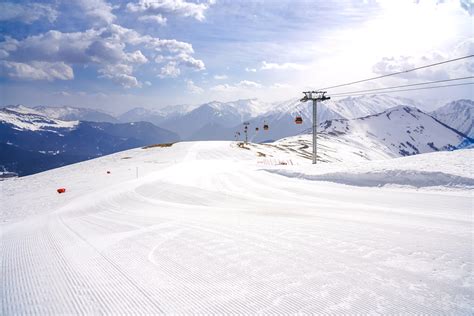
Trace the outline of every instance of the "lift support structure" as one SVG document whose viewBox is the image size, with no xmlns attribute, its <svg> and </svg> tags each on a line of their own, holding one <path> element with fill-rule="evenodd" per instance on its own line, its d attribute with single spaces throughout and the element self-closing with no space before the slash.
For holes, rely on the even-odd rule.
<svg viewBox="0 0 474 316">
<path fill-rule="evenodd" d="M 306 102 L 312 99 L 313 103 L 313 110 L 312 108 L 313 116 L 313 158 L 312 163 L 315 164 L 317 163 L 317 102 L 319 101 L 323 101 L 331 99 L 329 98 L 331 97 L 324 95 L 328 92 L 324 91 L 305 91 L 307 92 L 303 92 L 304 96 L 300 101 L 302 102 Z"/>
</svg>

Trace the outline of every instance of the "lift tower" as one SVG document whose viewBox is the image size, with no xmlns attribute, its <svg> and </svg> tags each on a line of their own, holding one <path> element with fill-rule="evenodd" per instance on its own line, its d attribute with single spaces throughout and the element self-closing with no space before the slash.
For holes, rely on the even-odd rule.
<svg viewBox="0 0 474 316">
<path fill-rule="evenodd" d="M 313 159 L 312 163 L 315 164 L 317 163 L 317 101 L 323 101 L 331 99 L 330 98 L 330 97 L 325 95 L 327 91 L 305 91 L 307 92 L 302 92 L 304 93 L 304 97 L 299 101 L 302 102 L 306 102 L 312 99 L 313 103 Z"/>
</svg>

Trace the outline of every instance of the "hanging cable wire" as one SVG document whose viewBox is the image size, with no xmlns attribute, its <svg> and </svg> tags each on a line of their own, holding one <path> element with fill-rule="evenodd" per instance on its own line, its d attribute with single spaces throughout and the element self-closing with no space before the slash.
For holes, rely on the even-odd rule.
<svg viewBox="0 0 474 316">
<path fill-rule="evenodd" d="M 425 87 L 409 89 L 402 89 L 396 90 L 384 91 L 381 94 L 393 93 L 398 92 L 411 91 L 424 90 L 440 88 L 453 87 L 457 86 L 474 85 L 474 81 L 469 83 L 453 84 L 449 85 L 445 85 L 429 87 Z M 340 95 L 334 94 L 336 95 L 331 95 L 331 97 L 340 97 L 357 96 L 366 95 L 369 93 L 357 93 L 353 92 L 355 93 L 349 95 L 345 94 L 344 95 Z"/>
<path fill-rule="evenodd" d="M 464 77 L 449 79 L 434 81 L 425 82 L 412 84 L 402 85 L 389 87 L 361 90 L 346 92 L 337 93 L 330 95 L 333 96 L 350 95 L 354 93 L 370 92 L 375 91 L 391 90 L 391 89 L 408 87 L 424 85 L 440 83 L 445 82 L 457 81 L 461 80 L 474 79 L 474 76 L 470 76 L 468 77 Z"/>
<path fill-rule="evenodd" d="M 472 55 L 469 55 L 436 63 L 431 64 L 418 67 L 398 72 L 388 74 L 380 76 L 364 79 L 346 83 L 327 87 L 321 88 L 317 90 L 324 90 L 336 88 L 355 84 L 369 81 L 387 77 L 410 72 L 435 66 L 448 63 L 465 59 L 474 57 L 474 55 L 470 54 Z"/>
</svg>

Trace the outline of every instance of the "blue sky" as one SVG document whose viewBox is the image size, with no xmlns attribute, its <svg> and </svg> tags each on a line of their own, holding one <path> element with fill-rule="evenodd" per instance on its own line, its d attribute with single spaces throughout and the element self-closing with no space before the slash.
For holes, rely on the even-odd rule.
<svg viewBox="0 0 474 316">
<path fill-rule="evenodd" d="M 191 104 L 217 100 L 224 101 L 254 97 L 269 101 L 283 100 L 298 96 L 303 89 L 320 87 L 377 75 L 474 53 L 473 19 L 470 1 L 309 1 L 165 0 L 87 0 L 57 1 L 0 1 L 0 89 L 2 105 L 21 103 L 27 105 L 67 105 L 93 107 L 119 113 L 135 106 L 158 107 L 175 104 Z M 454 64 L 368 84 L 334 91 L 340 92 L 472 75 L 474 68 L 472 59 Z M 429 99 L 472 98 L 472 89 L 464 87 L 444 91 L 416 92 L 412 97 Z"/>
</svg>

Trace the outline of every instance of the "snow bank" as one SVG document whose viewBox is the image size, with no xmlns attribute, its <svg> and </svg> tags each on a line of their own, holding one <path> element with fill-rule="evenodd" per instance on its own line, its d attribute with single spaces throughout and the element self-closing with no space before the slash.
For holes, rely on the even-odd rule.
<svg viewBox="0 0 474 316">
<path fill-rule="evenodd" d="M 379 186 L 392 185 L 411 186 L 419 188 L 426 187 L 446 187 L 470 189 L 474 189 L 474 179 L 472 169 L 472 164 L 474 153 L 472 149 L 449 152 L 439 152 L 387 160 L 373 161 L 361 163 L 351 163 L 321 164 L 309 167 L 298 166 L 291 169 L 268 169 L 268 171 L 289 177 L 318 181 L 326 181 L 356 186 Z"/>
<path fill-rule="evenodd" d="M 386 170 L 378 172 L 356 173 L 342 172 L 317 175 L 311 175 L 299 174 L 283 171 L 277 173 L 288 176 L 296 176 L 303 179 L 321 181 L 326 181 L 357 186 L 374 186 L 397 185 L 420 187 L 442 186 L 451 187 L 458 187 L 474 189 L 474 179 L 470 178 L 453 175 L 440 172 L 428 172 L 409 170 Z"/>
</svg>

